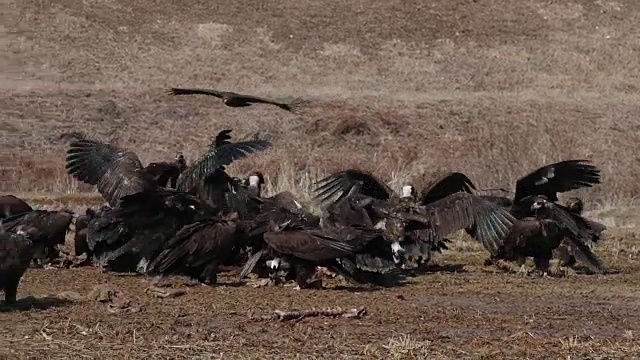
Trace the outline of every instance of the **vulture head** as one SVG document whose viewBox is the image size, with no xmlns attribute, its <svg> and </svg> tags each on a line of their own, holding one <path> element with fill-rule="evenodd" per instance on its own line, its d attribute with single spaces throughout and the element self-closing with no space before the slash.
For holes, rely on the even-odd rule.
<svg viewBox="0 0 640 360">
<path fill-rule="evenodd" d="M 185 158 L 182 152 L 178 152 L 176 155 L 175 160 L 178 165 L 179 165 L 180 169 L 181 170 L 182 170 L 186 169 L 187 165 Z"/>
<path fill-rule="evenodd" d="M 553 204 L 549 202 L 547 197 L 543 195 L 538 195 L 533 198 L 533 201 L 530 207 L 532 213 L 539 217 L 547 215 L 552 205 Z"/>
<path fill-rule="evenodd" d="M 578 214 L 578 215 L 582 213 L 584 209 L 584 204 L 582 200 L 580 198 L 576 197 L 572 197 L 567 200 L 567 201 L 565 205 L 572 213 Z"/>
<path fill-rule="evenodd" d="M 415 198 L 416 194 L 416 191 L 414 186 L 410 185 L 404 185 L 402 188 L 402 198 Z"/>
<path fill-rule="evenodd" d="M 262 187 L 265 183 L 264 177 L 262 173 L 258 171 L 255 171 L 248 177 L 246 181 L 246 185 L 253 194 L 259 197 L 261 194 Z"/>
<path fill-rule="evenodd" d="M 400 243 L 404 240 L 405 226 L 404 221 L 402 218 L 394 216 L 389 216 L 378 222 L 374 227 L 377 229 L 384 230 L 383 237 L 390 243 L 395 265 L 402 265 L 405 259 L 405 250 Z"/>
</svg>

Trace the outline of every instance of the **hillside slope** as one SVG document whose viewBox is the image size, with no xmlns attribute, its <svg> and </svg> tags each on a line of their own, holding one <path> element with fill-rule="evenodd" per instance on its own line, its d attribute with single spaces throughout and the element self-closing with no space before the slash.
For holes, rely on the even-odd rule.
<svg viewBox="0 0 640 360">
<path fill-rule="evenodd" d="M 232 127 L 236 137 L 246 137 L 264 128 L 274 134 L 275 149 L 232 166 L 239 174 L 258 167 L 278 183 L 296 184 L 305 171 L 325 173 L 353 165 L 378 172 L 384 179 L 420 183 L 422 174 L 441 169 L 466 171 L 481 187 L 512 186 L 516 177 L 547 162 L 570 158 L 590 158 L 605 170 L 605 185 L 588 192 L 621 198 L 638 195 L 640 166 L 636 151 L 640 133 L 639 110 L 640 6 L 637 2 L 574 1 L 570 2 L 486 0 L 386 1 L 248 1 L 194 0 L 184 4 L 166 0 L 79 0 L 2 2 L 4 18 L 0 81 L 0 135 L 3 143 L 0 191 L 63 191 L 77 186 L 64 175 L 64 134 L 79 131 L 135 149 L 144 162 L 174 157 L 175 151 L 184 151 L 190 160 L 199 155 L 211 136 L 223 128 Z M 312 101 L 299 115 L 266 106 L 231 110 L 212 98 L 198 96 L 174 98 L 164 94 L 163 87 L 214 87 L 280 98 L 304 97 Z"/>
</svg>

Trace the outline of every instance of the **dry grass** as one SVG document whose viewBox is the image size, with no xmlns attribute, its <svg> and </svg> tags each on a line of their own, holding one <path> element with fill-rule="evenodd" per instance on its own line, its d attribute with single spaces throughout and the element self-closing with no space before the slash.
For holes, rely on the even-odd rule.
<svg viewBox="0 0 640 360">
<path fill-rule="evenodd" d="M 265 129 L 273 134 L 274 149 L 236 163 L 229 170 L 239 176 L 257 168 L 268 176 L 268 191 L 290 190 L 308 201 L 312 182 L 329 172 L 353 166 L 374 172 L 398 190 L 406 182 L 422 185 L 429 173 L 445 170 L 466 172 L 481 188 L 512 187 L 518 177 L 543 164 L 569 158 L 588 158 L 603 169 L 603 185 L 577 193 L 587 199 L 590 215 L 623 232 L 602 245 L 614 264 L 621 265 L 638 256 L 636 196 L 639 192 L 640 161 L 636 151 L 640 138 L 639 109 L 640 4 L 635 1 L 446 1 L 324 1 L 242 0 L 231 2 L 193 0 L 186 7 L 172 1 L 62 0 L 57 2 L 0 0 L 0 48 L 0 179 L 0 191 L 27 196 L 37 207 L 82 207 L 102 204 L 92 188 L 67 177 L 64 170 L 65 135 L 77 131 L 136 150 L 143 162 L 173 158 L 175 151 L 183 151 L 190 160 L 199 156 L 213 134 L 228 126 L 237 140 Z M 497 353 L 493 344 L 471 341 L 466 351 L 437 347 L 438 340 L 400 330 L 396 334 L 360 350 L 360 357 L 410 358 L 424 355 L 487 358 L 510 356 L 538 357 L 529 351 Z M 297 115 L 266 106 L 231 110 L 210 97 L 168 97 L 161 89 L 168 86 L 211 87 L 280 98 L 306 97 L 312 102 Z M 618 357 L 627 340 L 583 340 L 577 332 L 539 342 L 544 348 L 563 349 L 555 354 L 584 354 L 572 346 L 598 348 L 600 353 Z M 223 357 L 222 343 L 191 342 L 182 352 L 201 358 Z M 93 349 L 120 354 L 164 351 L 161 345 L 132 344 L 129 348 L 101 344 Z M 460 237 L 454 247 L 470 256 L 479 255 L 477 244 Z M 58 343 L 55 349 L 77 349 L 81 342 Z M 527 334 L 512 341 L 527 342 Z"/>
</svg>

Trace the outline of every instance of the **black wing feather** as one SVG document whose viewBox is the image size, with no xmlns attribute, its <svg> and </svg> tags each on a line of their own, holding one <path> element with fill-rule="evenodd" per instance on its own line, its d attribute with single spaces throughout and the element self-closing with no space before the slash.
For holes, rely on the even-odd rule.
<svg viewBox="0 0 640 360">
<path fill-rule="evenodd" d="M 528 196 L 545 195 L 552 202 L 558 201 L 557 194 L 585 187 L 592 187 L 593 185 L 601 183 L 601 171 L 594 165 L 588 164 L 588 160 L 568 160 L 551 164 L 541 167 L 519 179 L 516 184 L 515 203 Z"/>
</svg>

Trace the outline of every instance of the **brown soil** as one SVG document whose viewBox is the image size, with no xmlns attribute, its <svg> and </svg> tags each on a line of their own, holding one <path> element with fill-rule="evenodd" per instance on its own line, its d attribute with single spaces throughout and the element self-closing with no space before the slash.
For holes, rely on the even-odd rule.
<svg viewBox="0 0 640 360">
<path fill-rule="evenodd" d="M 19 290 L 20 309 L 0 311 L 0 348 L 10 358 L 105 358 L 109 357 L 136 358 L 265 358 L 272 356 L 291 358 L 527 358 L 619 358 L 637 355 L 640 345 L 636 335 L 640 330 L 640 278 L 637 274 L 638 254 L 625 253 L 614 258 L 605 250 L 605 257 L 620 273 L 603 276 L 579 274 L 561 278 L 522 277 L 482 266 L 483 252 L 448 252 L 435 260 L 441 265 L 430 272 L 409 277 L 397 287 L 376 289 L 365 286 L 346 286 L 335 279 L 325 279 L 325 290 L 294 290 L 291 285 L 255 288 L 250 285 L 238 286 L 235 282 L 236 271 L 226 272 L 217 287 L 198 285 L 186 288 L 186 294 L 178 297 L 158 298 L 145 293 L 150 281 L 144 277 L 107 274 L 93 268 L 65 269 L 29 269 Z M 333 308 L 366 308 L 366 315 L 360 319 L 312 317 L 291 321 L 259 321 L 251 318 L 272 314 L 274 310 L 296 310 Z M 112 314 L 107 303 L 74 298 L 69 292 L 86 295 L 98 284 L 106 284 L 130 302 L 124 310 Z M 66 302 L 55 298 L 73 299 Z M 171 285 L 179 287 L 179 280 Z"/>
</svg>

